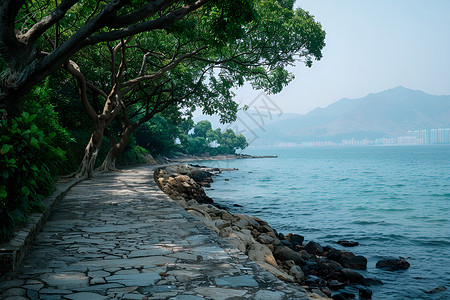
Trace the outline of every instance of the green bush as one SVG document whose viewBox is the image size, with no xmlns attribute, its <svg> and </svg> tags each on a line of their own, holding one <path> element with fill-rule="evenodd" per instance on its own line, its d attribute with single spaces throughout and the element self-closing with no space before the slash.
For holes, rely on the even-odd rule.
<svg viewBox="0 0 450 300">
<path fill-rule="evenodd" d="M 47 135 L 34 124 L 36 114 L 31 115 L 24 111 L 20 116 L 12 120 L 10 125 L 4 120 L 0 121 L 0 233 L 0 238 L 5 239 L 9 238 L 14 227 L 25 222 L 28 214 L 34 211 L 38 211 L 43 209 L 42 198 L 52 193 L 54 189 L 54 184 L 50 169 L 65 159 L 65 152 L 61 148 L 52 146 L 56 135 L 54 132 Z"/>
</svg>

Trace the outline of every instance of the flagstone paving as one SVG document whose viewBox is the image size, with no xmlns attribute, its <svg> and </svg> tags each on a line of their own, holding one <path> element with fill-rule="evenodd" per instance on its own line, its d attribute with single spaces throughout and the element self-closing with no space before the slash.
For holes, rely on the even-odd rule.
<svg viewBox="0 0 450 300">
<path fill-rule="evenodd" d="M 95 174 L 94 179 L 83 181 L 71 189 L 58 204 L 26 256 L 17 274 L 12 277 L 0 276 L 0 299 L 71 299 L 75 300 L 118 299 L 173 299 L 184 300 L 207 299 L 309 299 L 304 289 L 295 284 L 284 283 L 265 271 L 238 250 L 232 247 L 175 203 L 158 188 L 153 179 L 153 171 L 148 165 L 112 173 Z"/>
</svg>

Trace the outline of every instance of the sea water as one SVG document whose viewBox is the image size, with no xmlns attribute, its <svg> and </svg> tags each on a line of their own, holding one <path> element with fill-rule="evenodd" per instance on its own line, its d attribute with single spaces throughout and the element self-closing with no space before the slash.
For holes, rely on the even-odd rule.
<svg viewBox="0 0 450 300">
<path fill-rule="evenodd" d="M 255 216 L 268 221 L 273 228 L 285 234 L 292 232 L 303 235 L 306 243 L 311 240 L 343 250 L 351 251 L 368 259 L 368 270 L 361 272 L 364 276 L 381 280 L 384 284 L 380 286 L 372 286 L 373 299 L 450 299 L 450 145 L 436 146 L 349 147 L 297 148 L 255 148 L 244 152 L 255 155 L 278 155 L 278 158 L 249 159 L 221 161 L 203 161 L 199 163 L 213 167 L 238 168 L 238 171 L 225 172 L 219 175 L 207 193 L 217 203 L 230 207 L 231 211 Z M 375 268 L 376 261 L 386 257 L 403 257 L 412 265 L 408 270 L 392 272 Z M 354 248 L 343 248 L 335 242 L 342 239 L 356 241 L 361 244 Z M 445 286 L 448 290 L 435 294 L 425 293 L 439 286 Z M 236 203 L 243 207 L 233 207 Z"/>
</svg>

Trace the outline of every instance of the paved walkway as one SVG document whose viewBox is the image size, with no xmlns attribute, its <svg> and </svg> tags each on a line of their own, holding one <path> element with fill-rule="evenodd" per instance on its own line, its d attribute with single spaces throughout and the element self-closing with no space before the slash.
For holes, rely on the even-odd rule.
<svg viewBox="0 0 450 300">
<path fill-rule="evenodd" d="M 119 173 L 97 174 L 94 179 L 81 182 L 70 190 L 57 206 L 23 262 L 20 273 L 14 278 L 0 278 L 0 299 L 81 299 L 85 300 L 110 299 L 178 299 L 182 300 L 209 299 L 307 299 L 304 289 L 295 284 L 286 284 L 260 268 L 239 251 L 232 248 L 213 232 L 198 221 L 159 190 L 153 179 L 153 171 L 148 166 L 130 169 Z"/>
</svg>

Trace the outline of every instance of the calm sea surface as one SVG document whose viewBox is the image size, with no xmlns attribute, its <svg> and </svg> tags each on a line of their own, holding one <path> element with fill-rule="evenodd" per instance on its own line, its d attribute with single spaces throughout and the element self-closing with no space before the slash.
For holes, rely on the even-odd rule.
<svg viewBox="0 0 450 300">
<path fill-rule="evenodd" d="M 373 299 L 450 299 L 450 146 L 406 146 L 398 147 L 279 148 L 249 149 L 245 153 L 257 155 L 278 155 L 278 158 L 254 159 L 222 161 L 203 161 L 199 163 L 213 167 L 238 168 L 239 171 L 225 172 L 216 177 L 211 189 L 207 189 L 207 194 L 220 204 L 228 206 L 240 203 L 241 208 L 231 207 L 232 211 L 256 216 L 269 222 L 272 227 L 285 234 L 291 232 L 303 235 L 306 242 L 312 240 L 341 249 L 336 242 L 341 239 L 358 241 L 360 246 L 346 249 L 368 258 L 368 270 L 361 273 L 365 276 L 382 280 L 384 285 L 371 287 L 374 293 Z M 404 257 L 411 263 L 410 269 L 402 272 L 391 272 L 375 269 L 375 263 L 383 257 Z M 424 293 L 439 286 L 447 286 L 447 291 L 431 295 Z"/>
</svg>

